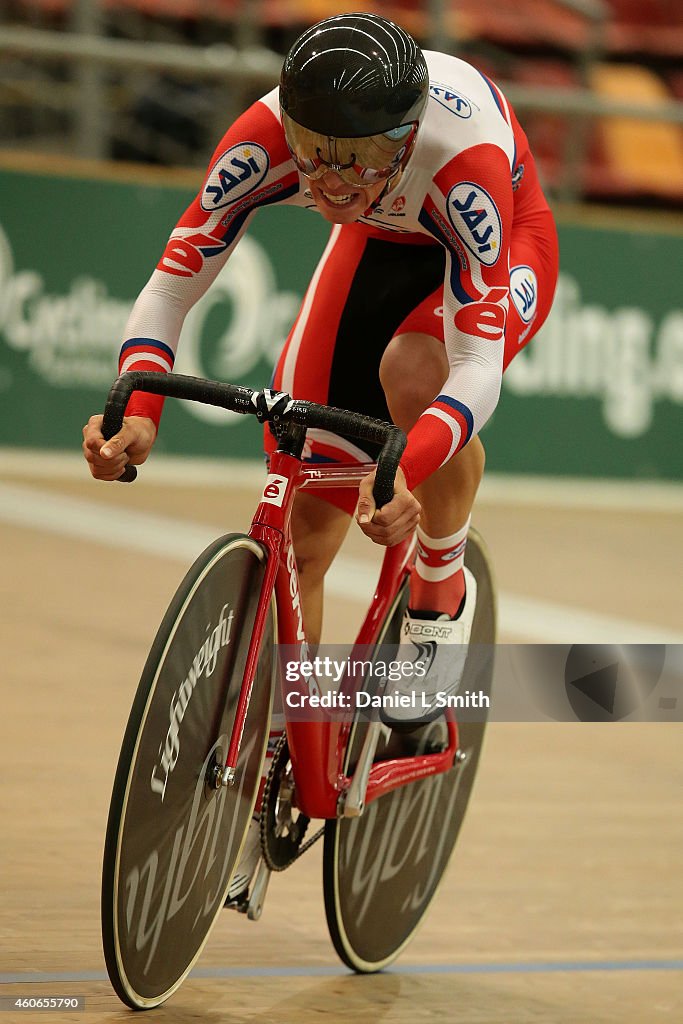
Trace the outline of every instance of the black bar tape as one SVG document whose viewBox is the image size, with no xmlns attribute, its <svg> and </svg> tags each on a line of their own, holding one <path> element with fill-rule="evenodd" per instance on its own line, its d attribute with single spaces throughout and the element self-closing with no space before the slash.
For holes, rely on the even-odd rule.
<svg viewBox="0 0 683 1024">
<path fill-rule="evenodd" d="M 106 441 L 116 435 L 122 427 L 125 410 L 132 393 L 139 390 L 160 395 L 196 401 L 205 404 L 217 406 L 241 413 L 256 412 L 250 403 L 254 393 L 252 389 L 179 374 L 168 374 L 151 371 L 132 371 L 120 375 L 111 387 L 103 416 L 102 433 Z M 120 482 L 132 482 L 137 476 L 136 467 L 128 465 L 119 479 Z"/>
<path fill-rule="evenodd" d="M 120 375 L 112 386 L 105 408 L 103 423 L 103 435 L 107 440 L 121 429 L 126 406 L 133 391 L 141 390 L 149 393 L 195 401 L 228 409 L 239 413 L 256 412 L 251 404 L 252 396 L 257 393 L 248 388 L 184 375 L 159 373 L 152 371 L 133 371 Z"/>
<path fill-rule="evenodd" d="M 392 425 L 380 420 L 357 413 L 331 407 L 295 401 L 290 407 L 288 414 L 295 422 L 299 422 L 306 426 L 329 430 L 330 432 L 348 434 L 359 439 L 381 444 L 385 442 L 389 432 L 393 429 Z"/>
<path fill-rule="evenodd" d="M 133 392 L 138 390 L 165 396 L 194 401 L 227 409 L 242 414 L 257 414 L 255 397 L 261 393 L 248 388 L 186 375 L 160 373 L 152 371 L 130 371 L 119 376 L 112 386 L 106 403 L 103 417 L 102 434 L 107 441 L 120 431 L 128 402 Z M 379 508 L 391 501 L 395 476 L 406 442 L 405 433 L 392 424 L 357 413 L 304 401 L 294 400 L 289 403 L 283 419 L 293 421 L 307 427 L 313 427 L 383 445 L 379 458 L 373 495 Z M 135 467 L 128 465 L 120 480 L 129 483 L 138 476 Z M 280 418 L 276 413 L 272 418 L 276 422 Z"/>
<path fill-rule="evenodd" d="M 405 433 L 398 428 L 394 428 L 385 443 L 378 457 L 375 482 L 373 488 L 373 497 L 378 510 L 393 499 L 395 478 L 400 459 L 406 446 L 407 440 Z"/>
<path fill-rule="evenodd" d="M 384 445 L 377 461 L 377 470 L 375 483 L 373 489 L 373 497 L 379 509 L 390 502 L 393 496 L 396 471 L 407 442 L 406 434 L 393 424 L 354 412 L 294 400 L 288 410 L 287 417 L 306 426 L 328 430 L 335 433 L 350 435 L 358 439 Z"/>
<path fill-rule="evenodd" d="M 125 409 L 135 386 L 131 379 L 137 375 L 132 373 L 119 376 L 112 386 L 104 410 L 102 426 L 102 434 L 105 440 L 109 440 L 119 432 L 122 426 Z M 125 468 L 123 474 L 119 477 L 117 482 L 126 483 L 132 483 L 137 477 L 137 468 L 129 464 Z"/>
</svg>

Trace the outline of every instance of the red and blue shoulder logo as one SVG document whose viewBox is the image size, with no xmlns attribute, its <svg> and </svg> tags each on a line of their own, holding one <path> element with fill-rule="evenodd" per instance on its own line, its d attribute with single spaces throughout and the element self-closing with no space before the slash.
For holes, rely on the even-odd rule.
<svg viewBox="0 0 683 1024">
<path fill-rule="evenodd" d="M 430 82 L 430 95 L 434 99 L 442 106 L 460 118 L 467 119 L 472 116 L 473 109 L 471 101 L 466 97 L 449 86 L 438 82 Z"/>
<path fill-rule="evenodd" d="M 232 204 L 257 188 L 264 181 L 270 166 L 269 154 L 261 145 L 251 142 L 246 142 L 232 147 L 220 156 L 209 173 L 201 197 L 201 208 L 209 213 Z"/>
<path fill-rule="evenodd" d="M 471 253 L 484 265 L 493 266 L 499 258 L 502 241 L 502 224 L 499 212 L 493 199 L 483 187 L 473 182 L 464 181 L 458 183 L 450 190 L 447 200 L 447 210 L 450 222 L 460 238 Z"/>
</svg>

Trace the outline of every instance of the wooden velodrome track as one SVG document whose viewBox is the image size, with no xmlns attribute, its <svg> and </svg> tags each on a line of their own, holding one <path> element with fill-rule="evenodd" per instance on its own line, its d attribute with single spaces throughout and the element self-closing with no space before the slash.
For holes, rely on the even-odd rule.
<svg viewBox="0 0 683 1024">
<path fill-rule="evenodd" d="M 646 1024 L 683 1021 L 683 845 L 681 725 L 496 724 L 490 727 L 471 807 L 445 882 L 417 938 L 392 969 L 376 977 L 352 977 L 336 960 L 324 922 L 319 847 L 272 883 L 262 920 L 255 925 L 227 911 L 219 921 L 193 975 L 164 1007 L 150 1013 L 156 1021 L 226 1024 L 458 1021 L 464 1024 Z M 5 1007 L 9 996 L 77 995 L 85 999 L 85 1013 L 54 1013 L 52 1019 L 113 1022 L 129 1018 L 106 979 L 99 932 L 99 884 L 104 831 L 115 761 L 137 679 L 153 634 L 181 574 L 211 534 L 247 527 L 257 490 L 234 472 L 210 487 L 201 475 L 180 487 L 178 472 L 147 467 L 135 487 L 94 484 L 83 466 L 0 457 L 0 535 L 2 543 L 2 785 L 0 789 L 0 993 Z M 502 639 L 574 642 L 599 639 L 602 632 L 622 628 L 622 640 L 681 641 L 680 555 L 683 518 L 679 492 L 628 497 L 582 488 L 500 488 L 494 485 L 482 495 L 475 518 L 491 549 L 501 592 Z M 348 580 L 368 553 L 368 543 L 353 529 L 331 596 L 335 621 L 326 638 L 347 642 L 363 608 Z M 37 1020 L 37 1013 L 10 1011 L 2 1020 Z"/>
</svg>

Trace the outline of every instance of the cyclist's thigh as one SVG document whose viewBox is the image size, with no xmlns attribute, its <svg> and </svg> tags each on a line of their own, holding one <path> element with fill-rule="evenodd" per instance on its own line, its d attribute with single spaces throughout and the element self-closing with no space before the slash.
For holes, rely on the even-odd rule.
<svg viewBox="0 0 683 1024">
<path fill-rule="evenodd" d="M 439 393 L 449 374 L 449 367 L 442 338 L 437 338 L 425 331 L 417 332 L 408 331 L 395 336 L 385 350 L 380 367 L 380 378 L 394 422 L 405 430 L 411 429 L 417 419 Z"/>
<path fill-rule="evenodd" d="M 379 376 L 379 366 L 384 350 L 409 312 L 429 294 L 443 276 L 443 252 L 439 246 L 398 243 L 370 237 L 362 227 L 351 225 L 333 229 L 328 245 L 311 282 L 299 314 L 275 370 L 273 386 L 297 398 L 330 404 L 382 419 L 390 418 Z M 311 429 L 303 457 L 314 462 L 345 461 L 373 461 L 379 449 L 365 445 L 362 449 L 353 439 Z M 355 490 L 321 491 L 319 497 L 351 514 L 356 506 Z M 268 428 L 265 433 L 266 453 L 272 453 L 276 444 Z"/>
<path fill-rule="evenodd" d="M 337 226 L 332 229 L 328 244 L 320 260 L 309 285 L 301 307 L 275 368 L 273 386 L 297 398 L 327 404 L 331 368 L 341 322 L 353 282 L 362 263 L 366 240 L 357 232 Z"/>
<path fill-rule="evenodd" d="M 443 344 L 444 340 L 444 330 L 443 289 L 445 269 L 445 251 L 442 249 L 441 272 L 440 277 L 435 283 L 434 289 L 413 308 L 399 326 L 395 333 L 394 340 L 412 335 L 424 335 L 432 338 Z"/>
</svg>

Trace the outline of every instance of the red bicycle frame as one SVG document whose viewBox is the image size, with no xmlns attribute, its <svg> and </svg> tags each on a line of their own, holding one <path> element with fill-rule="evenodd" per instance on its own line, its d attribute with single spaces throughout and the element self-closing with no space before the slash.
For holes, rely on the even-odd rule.
<svg viewBox="0 0 683 1024">
<path fill-rule="evenodd" d="M 288 415 L 290 423 L 297 425 L 298 442 L 292 434 L 293 454 L 280 449 L 273 454 L 265 486 L 248 535 L 266 548 L 267 561 L 223 775 L 224 785 L 234 780 L 243 730 L 269 608 L 275 592 L 277 607 L 278 643 L 292 645 L 306 643 L 297 569 L 292 547 L 290 520 L 295 493 L 302 488 L 356 486 L 375 464 L 333 464 L 305 465 L 298 456 L 303 446 L 302 426 L 312 426 L 311 412 L 315 412 L 317 425 L 345 432 L 348 415 L 370 426 L 370 435 L 375 436 L 375 428 L 389 426 L 379 421 L 307 402 L 298 403 L 280 392 L 255 392 L 250 389 L 198 378 L 136 370 L 121 375 L 111 388 L 103 416 L 102 433 L 108 439 L 120 429 L 127 403 L 134 390 L 194 400 L 244 413 L 255 413 L 262 421 Z M 296 782 L 296 803 L 308 818 L 332 818 L 359 815 L 367 803 L 392 790 L 430 775 L 446 772 L 454 763 L 459 733 L 452 714 L 447 714 L 448 745 L 445 751 L 373 763 L 373 755 L 381 727 L 377 721 L 369 724 L 354 775 L 350 778 L 344 771 L 350 724 L 342 720 L 300 721 L 287 714 L 287 703 L 283 700 L 289 749 Z M 412 541 L 387 548 L 377 588 L 355 644 L 372 646 L 410 568 Z M 121 479 L 130 481 L 136 477 L 135 467 L 127 466 Z"/>
<path fill-rule="evenodd" d="M 374 468 L 374 464 L 323 464 L 311 466 L 284 452 L 278 451 L 273 454 L 263 493 L 248 535 L 266 548 L 268 557 L 235 720 L 226 759 L 226 776 L 237 762 L 242 733 L 268 609 L 275 591 L 277 610 L 278 643 L 295 646 L 305 642 L 305 628 L 300 600 L 299 580 L 293 551 L 290 524 L 293 501 L 298 489 L 313 490 L 326 487 L 355 486 Z M 365 805 L 392 790 L 424 777 L 444 772 L 452 768 L 458 745 L 457 725 L 452 715 L 447 715 L 449 745 L 441 752 L 398 758 L 373 764 L 362 784 L 362 792 L 353 807 L 346 808 L 346 798 L 354 779 L 344 773 L 345 752 L 351 724 L 340 720 L 302 721 L 287 715 L 287 703 L 283 700 L 289 749 L 296 783 L 296 805 L 308 818 L 335 818 L 341 814 L 352 816 L 360 813 Z M 370 645 L 376 642 L 380 626 L 391 609 L 402 582 L 409 572 L 414 541 L 410 540 L 386 549 L 377 587 L 355 645 Z"/>
</svg>

